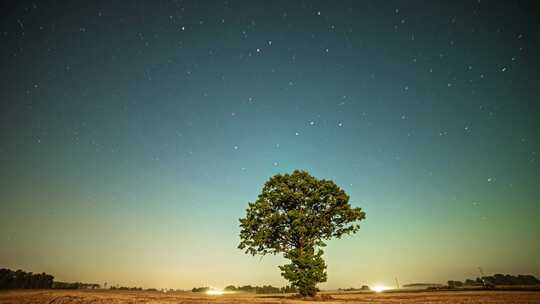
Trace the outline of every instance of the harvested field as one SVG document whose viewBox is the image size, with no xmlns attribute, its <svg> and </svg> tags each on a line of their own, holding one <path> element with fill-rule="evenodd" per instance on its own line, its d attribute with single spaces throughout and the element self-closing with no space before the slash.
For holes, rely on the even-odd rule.
<svg viewBox="0 0 540 304">
<path fill-rule="evenodd" d="M 230 294 L 219 296 L 210 296 L 203 294 L 187 292 L 177 293 L 144 292 L 75 290 L 71 291 L 61 290 L 17 290 L 13 291 L 0 291 L 0 304 L 14 303 L 57 304 L 74 303 L 78 304 L 89 303 L 97 304 L 104 303 L 184 303 L 188 304 L 207 303 L 270 303 L 313 303 L 317 302 L 334 303 L 424 303 L 438 304 L 447 303 L 465 303 L 469 304 L 480 303 L 503 303 L 507 304 L 514 303 L 540 303 L 540 292 L 502 291 L 476 291 L 454 292 L 379 293 L 334 293 L 328 292 L 322 293 L 314 300 L 307 300 L 297 299 L 290 296 L 274 295 L 257 295 L 244 293 Z"/>
</svg>

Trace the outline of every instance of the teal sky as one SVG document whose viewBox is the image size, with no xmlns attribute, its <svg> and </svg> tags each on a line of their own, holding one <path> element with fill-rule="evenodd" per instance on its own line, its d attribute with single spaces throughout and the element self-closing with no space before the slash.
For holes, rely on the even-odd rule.
<svg viewBox="0 0 540 304">
<path fill-rule="evenodd" d="M 539 275 L 540 153 L 539 28 L 534 19 L 540 12 L 535 2 L 460 1 L 448 3 L 348 1 L 334 3 L 289 1 L 267 3 L 247 1 L 211 2 L 184 1 L 94 2 L 81 7 L 66 3 L 45 4 L 24 1 L 3 6 L 1 20 L 0 169 L 0 267 L 50 273 L 62 281 L 79 281 L 149 287 L 187 288 L 206 285 L 285 285 L 277 266 L 286 263 L 281 257 L 252 258 L 238 249 L 238 218 L 243 217 L 248 202 L 255 200 L 265 181 L 274 174 L 302 169 L 319 178 L 332 179 L 350 195 L 352 206 L 363 208 L 368 215 L 357 235 L 330 242 L 325 251 L 329 279 L 321 288 L 358 287 L 364 284 L 392 284 L 397 276 L 400 283 L 435 282 L 476 277 L 480 265 L 487 274 L 502 273 Z"/>
</svg>

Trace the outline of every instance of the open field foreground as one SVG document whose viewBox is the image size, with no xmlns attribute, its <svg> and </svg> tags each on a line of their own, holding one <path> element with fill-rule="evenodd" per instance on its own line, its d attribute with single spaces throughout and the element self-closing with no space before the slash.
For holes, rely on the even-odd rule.
<svg viewBox="0 0 540 304">
<path fill-rule="evenodd" d="M 99 291 L 62 291 L 40 290 L 34 291 L 18 290 L 14 291 L 0 291 L 0 303 L 4 304 L 11 303 L 44 303 L 53 304 L 76 303 L 80 304 L 85 303 L 184 303 L 294 303 L 312 303 L 316 302 L 333 303 L 456 303 L 540 303 L 540 292 L 481 291 L 457 292 L 429 292 L 407 293 L 356 294 L 338 293 L 321 293 L 320 298 L 325 300 L 312 301 L 296 299 L 279 295 L 230 294 L 218 296 L 211 296 L 191 292 L 168 294 L 156 292 Z"/>
</svg>

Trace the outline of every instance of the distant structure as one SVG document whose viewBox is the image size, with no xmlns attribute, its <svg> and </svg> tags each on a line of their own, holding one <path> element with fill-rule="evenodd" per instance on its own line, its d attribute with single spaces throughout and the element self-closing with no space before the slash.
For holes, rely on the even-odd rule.
<svg viewBox="0 0 540 304">
<path fill-rule="evenodd" d="M 495 287 L 494 283 L 493 283 L 489 281 L 485 280 L 485 276 L 486 277 L 483 271 L 482 267 L 479 266 L 478 269 L 481 275 L 480 279 L 484 288 L 493 288 Z"/>
<path fill-rule="evenodd" d="M 481 276 L 480 277 L 482 284 L 485 288 L 486 284 L 486 283 L 484 279 L 485 275 L 483 271 L 482 267 L 479 266 L 478 269 L 479 271 Z"/>
<path fill-rule="evenodd" d="M 400 289 L 400 285 L 399 284 L 398 279 L 399 278 L 395 277 L 396 287 L 396 289 Z"/>
</svg>

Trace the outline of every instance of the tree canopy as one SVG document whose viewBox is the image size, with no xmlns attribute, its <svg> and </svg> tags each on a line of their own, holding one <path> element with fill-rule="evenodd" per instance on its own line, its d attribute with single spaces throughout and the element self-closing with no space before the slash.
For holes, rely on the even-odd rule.
<svg viewBox="0 0 540 304">
<path fill-rule="evenodd" d="M 2 268 L 0 271 L 0 289 L 45 289 L 52 288 L 53 284 L 54 276 L 44 273 L 39 274 L 39 273 L 26 272 L 21 270 L 13 271 L 9 269 Z"/>
<path fill-rule="evenodd" d="M 253 255 L 262 255 L 283 253 L 285 258 L 289 259 L 291 263 L 280 267 L 282 276 L 288 280 L 304 296 L 312 296 L 316 294 L 316 284 L 327 280 L 326 265 L 322 257 L 323 252 L 320 248 L 326 246 L 325 241 L 357 232 L 359 228 L 358 221 L 365 219 L 365 213 L 359 208 L 353 208 L 349 203 L 349 196 L 332 181 L 316 178 L 304 171 L 295 170 L 292 174 L 276 175 L 270 178 L 265 184 L 260 195 L 255 202 L 249 203 L 245 218 L 240 218 L 240 237 L 241 241 L 238 247 Z"/>
</svg>

